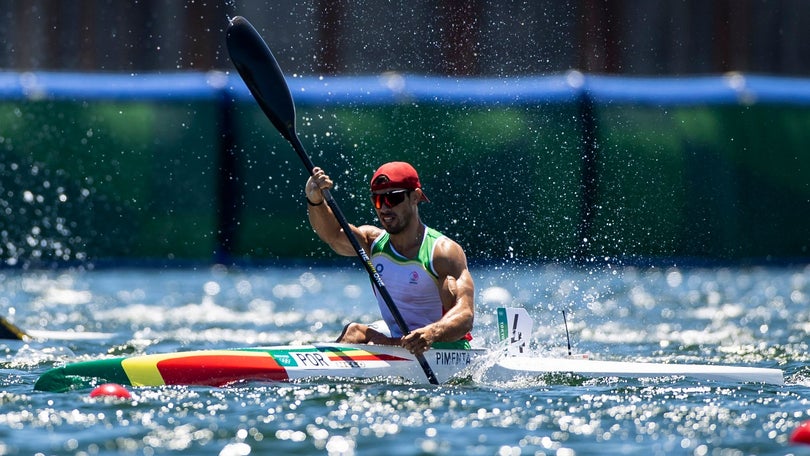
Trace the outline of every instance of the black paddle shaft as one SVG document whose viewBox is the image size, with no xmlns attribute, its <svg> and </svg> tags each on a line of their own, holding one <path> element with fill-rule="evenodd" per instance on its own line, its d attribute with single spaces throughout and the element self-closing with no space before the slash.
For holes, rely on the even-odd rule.
<svg viewBox="0 0 810 456">
<path fill-rule="evenodd" d="M 295 107 L 289 87 L 278 63 L 266 43 L 251 24 L 244 17 L 236 16 L 231 20 L 226 33 L 227 48 L 231 59 L 238 72 L 264 113 L 284 138 L 291 144 L 309 173 L 313 175 L 315 166 L 303 146 L 296 132 L 296 120 Z M 328 189 L 322 191 L 324 198 L 347 237 L 403 334 L 408 334 L 410 330 L 366 252 L 360 244 L 334 198 Z M 423 355 L 416 355 L 417 360 L 431 383 L 438 384 L 438 380 Z"/>
</svg>

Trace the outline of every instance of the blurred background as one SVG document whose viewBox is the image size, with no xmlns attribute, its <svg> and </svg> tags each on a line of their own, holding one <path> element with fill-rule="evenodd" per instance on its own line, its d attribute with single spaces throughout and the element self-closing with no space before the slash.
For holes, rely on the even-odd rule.
<svg viewBox="0 0 810 456">
<path fill-rule="evenodd" d="M 366 184 L 375 167 L 387 160 L 409 160 L 418 168 L 433 203 L 421 206 L 425 221 L 464 244 L 473 260 L 492 262 L 533 261 L 608 262 L 664 261 L 806 262 L 810 240 L 810 36 L 810 3 L 800 0 L 762 0 L 380 1 L 224 1 L 0 0 L 0 264 L 11 268 L 88 264 L 208 262 L 241 263 L 333 258 L 307 227 L 302 189 L 307 174 L 292 151 L 264 117 L 231 66 L 224 41 L 229 16 L 245 15 L 264 37 L 287 75 L 298 108 L 299 132 L 313 159 L 338 179 L 337 199 L 350 221 L 373 223 Z"/>
<path fill-rule="evenodd" d="M 731 71 L 802 76 L 810 74 L 810 4 L 802 0 L 567 0 L 501 1 L 471 0 L 402 1 L 294 0 L 200 1 L 142 0 L 119 2 L 111 0 L 1 0 L 0 5 L 0 67 L 15 70 L 104 71 L 127 72 L 232 69 L 222 43 L 228 16 L 245 15 L 270 43 L 284 69 L 298 74 L 346 75 L 377 74 L 389 71 L 424 74 L 510 77 L 577 70 L 584 72 L 638 75 L 679 75 L 724 73 Z"/>
</svg>

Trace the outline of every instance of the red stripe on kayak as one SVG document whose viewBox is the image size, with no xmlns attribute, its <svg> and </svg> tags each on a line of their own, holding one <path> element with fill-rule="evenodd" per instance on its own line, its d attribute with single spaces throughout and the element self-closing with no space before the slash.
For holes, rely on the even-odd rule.
<svg viewBox="0 0 810 456">
<path fill-rule="evenodd" d="M 340 361 L 344 360 L 359 361 L 412 361 L 409 359 L 387 354 L 383 354 L 365 353 L 361 355 L 348 352 L 350 353 L 343 353 L 339 354 L 329 353 L 329 361 Z"/>
<path fill-rule="evenodd" d="M 215 355 L 202 355 L 162 360 L 157 363 L 157 368 L 163 378 L 166 385 L 190 385 L 223 386 L 240 381 L 285 381 L 289 379 L 285 368 L 279 365 L 271 356 Z"/>
</svg>

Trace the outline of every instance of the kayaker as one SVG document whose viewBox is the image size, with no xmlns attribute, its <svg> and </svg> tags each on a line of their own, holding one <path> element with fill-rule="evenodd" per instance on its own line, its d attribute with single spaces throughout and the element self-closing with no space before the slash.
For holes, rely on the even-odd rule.
<svg viewBox="0 0 810 456">
<path fill-rule="evenodd" d="M 369 225 L 351 226 L 354 235 L 370 257 L 385 286 L 410 330 L 409 335 L 403 336 L 383 299 L 373 285 L 384 324 L 367 325 L 355 322 L 347 324 L 337 342 L 400 345 L 415 354 L 420 354 L 431 348 L 469 348 L 474 316 L 474 283 L 467 265 L 466 255 L 459 244 L 424 224 L 419 215 L 418 204 L 429 201 L 421 187 L 417 171 L 407 162 L 389 162 L 379 167 L 373 175 L 370 183 L 372 204 L 382 227 Z M 333 188 L 333 181 L 321 168 L 315 167 L 305 186 L 309 220 L 312 227 L 321 239 L 340 255 L 353 256 L 357 253 L 324 200 L 321 190 Z"/>
</svg>

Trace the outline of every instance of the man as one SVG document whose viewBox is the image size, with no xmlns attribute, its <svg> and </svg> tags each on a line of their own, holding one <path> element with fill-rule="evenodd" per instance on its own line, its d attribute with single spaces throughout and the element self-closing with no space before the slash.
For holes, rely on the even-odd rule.
<svg viewBox="0 0 810 456">
<path fill-rule="evenodd" d="M 382 315 L 390 333 L 359 323 L 350 323 L 344 329 L 337 342 L 400 345 L 414 354 L 422 354 L 432 346 L 438 348 L 468 348 L 474 315 L 474 283 L 467 266 L 466 256 L 459 244 L 421 222 L 417 204 L 429 201 L 422 189 L 417 172 L 410 164 L 403 162 L 392 162 L 382 165 L 371 178 L 371 199 L 382 228 L 369 225 L 357 226 L 351 225 L 352 232 L 367 253 L 411 332 L 404 337 L 379 293 L 374 289 Z M 324 199 L 321 191 L 333 187 L 333 180 L 316 166 L 305 187 L 310 224 L 321 239 L 340 255 L 349 256 L 357 254 Z"/>
</svg>

